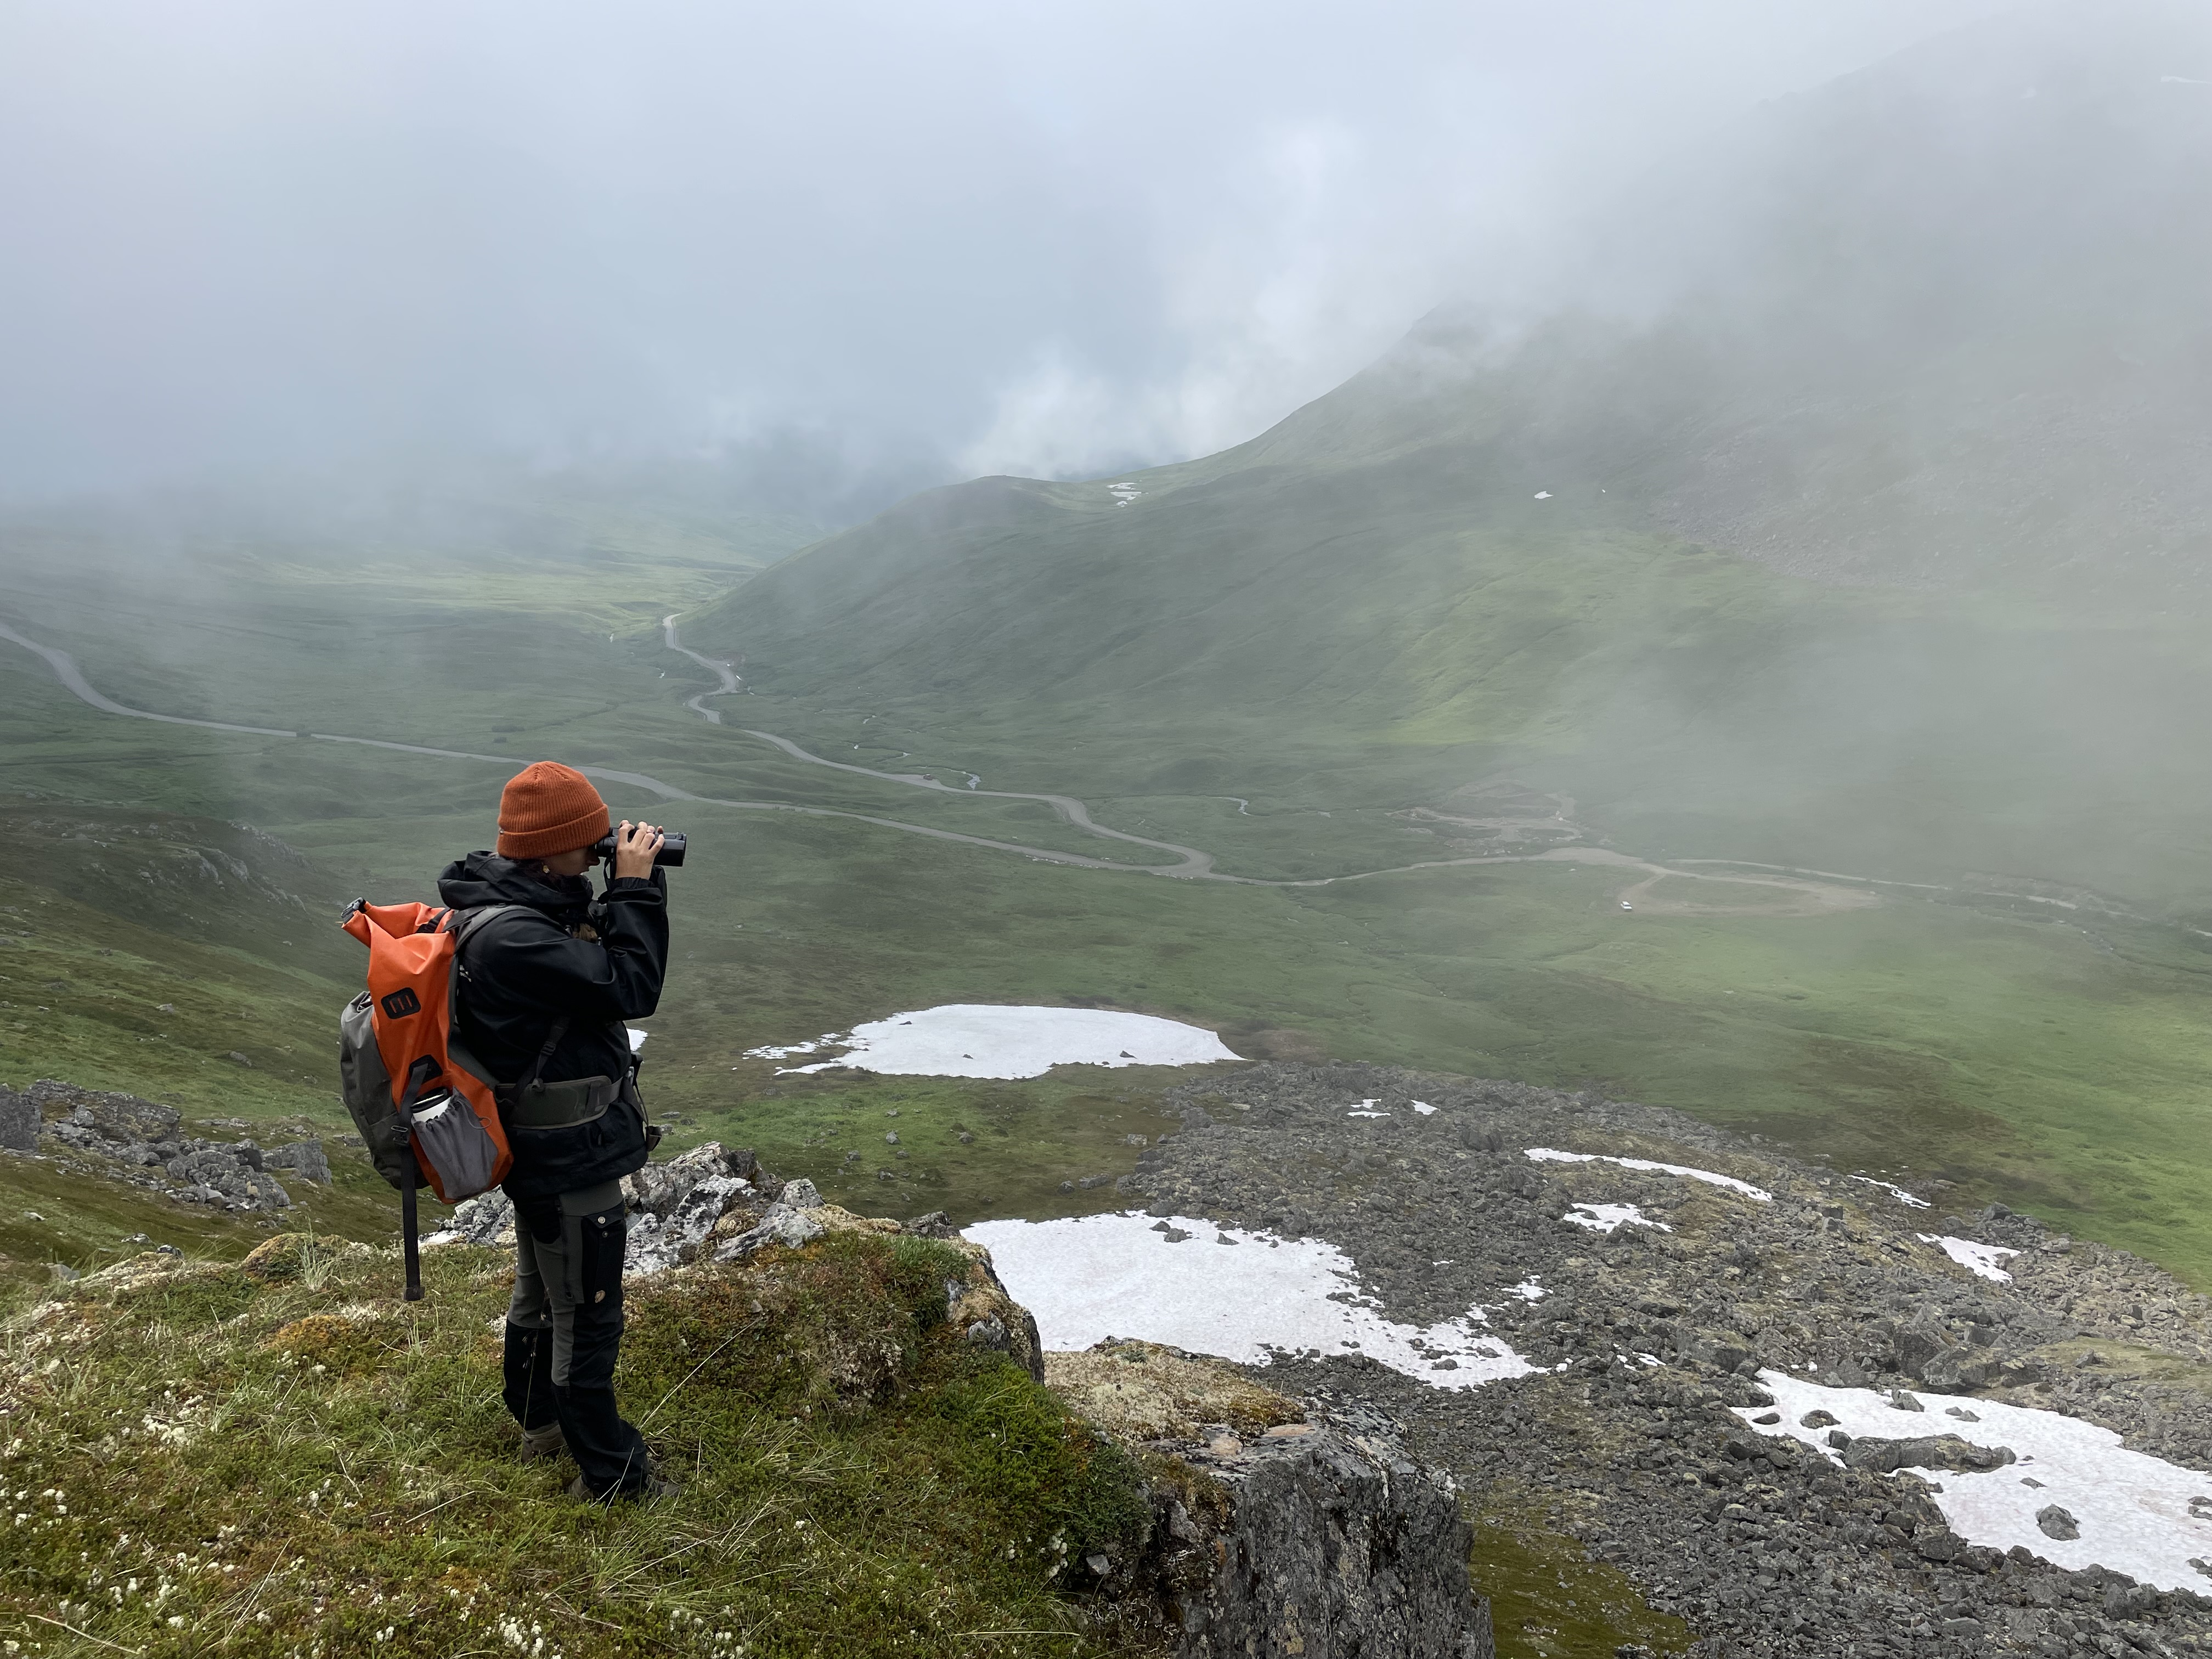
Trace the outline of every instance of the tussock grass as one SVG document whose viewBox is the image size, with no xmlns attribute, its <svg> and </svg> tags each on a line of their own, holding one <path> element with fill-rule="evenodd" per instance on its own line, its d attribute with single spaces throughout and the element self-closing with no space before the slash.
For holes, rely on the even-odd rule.
<svg viewBox="0 0 2212 1659">
<path fill-rule="evenodd" d="M 562 1495 L 573 1466 L 518 1463 L 515 1430 L 499 1401 L 499 1328 L 510 1272 L 499 1252 L 442 1248 L 425 1258 L 426 1301 L 401 1303 L 394 1253 L 288 1235 L 240 1266 L 147 1257 L 9 1310 L 0 1338 L 0 1632 L 25 1654 L 451 1656 L 1081 1654 L 1116 1650 L 1054 1586 L 1058 1568 L 1090 1547 L 1115 1547 L 1144 1518 L 1136 1471 L 1014 1364 L 960 1345 L 943 1325 L 947 1282 L 965 1272 L 957 1251 L 922 1240 L 849 1234 L 736 1267 L 686 1273 L 635 1286 L 619 1389 L 682 1495 L 655 1505 L 599 1510 Z"/>
</svg>

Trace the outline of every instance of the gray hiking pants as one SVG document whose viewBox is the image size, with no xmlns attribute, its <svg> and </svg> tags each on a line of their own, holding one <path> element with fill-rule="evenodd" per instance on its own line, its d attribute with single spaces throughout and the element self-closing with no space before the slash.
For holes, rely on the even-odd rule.
<svg viewBox="0 0 2212 1659">
<path fill-rule="evenodd" d="M 622 1281 L 626 1239 L 624 1205 L 617 1182 L 570 1193 L 517 1218 L 517 1274 L 506 1331 L 505 1399 L 512 1414 L 527 1430 L 556 1420 L 591 1491 L 602 1495 L 635 1489 L 651 1469 L 642 1437 L 617 1410 L 612 1381 L 623 1328 Z"/>
<path fill-rule="evenodd" d="M 568 1386 L 578 1349 L 580 1323 L 586 1373 L 595 1373 L 604 1348 L 604 1375 L 587 1375 L 578 1380 L 591 1383 L 610 1383 L 622 1328 L 621 1275 L 626 1235 L 620 1183 L 611 1182 L 557 1197 L 560 1226 L 556 1237 L 540 1240 L 518 1216 L 516 1279 L 507 1317 L 510 1324 L 524 1329 L 550 1331 L 551 1379 L 556 1387 Z"/>
</svg>

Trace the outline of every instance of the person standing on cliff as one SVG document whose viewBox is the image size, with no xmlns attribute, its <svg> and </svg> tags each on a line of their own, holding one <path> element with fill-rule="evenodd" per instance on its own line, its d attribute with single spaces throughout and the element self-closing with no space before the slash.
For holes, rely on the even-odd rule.
<svg viewBox="0 0 2212 1659">
<path fill-rule="evenodd" d="M 582 774 L 554 762 L 537 762 L 510 781 L 501 793 L 495 852 L 475 852 L 448 865 L 437 880 L 442 902 L 457 909 L 511 905 L 470 934 L 460 958 L 456 1035 L 494 1079 L 514 1161 L 502 1190 L 515 1206 L 518 1272 L 504 1334 L 504 1401 L 520 1425 L 525 1462 L 570 1453 L 580 1470 L 569 1495 L 600 1503 L 667 1496 L 678 1489 L 656 1473 L 640 1431 L 620 1414 L 613 1383 L 623 1327 L 622 1289 L 627 1227 L 620 1179 L 646 1164 L 651 1143 L 625 1022 L 652 1015 L 660 997 L 669 946 L 665 873 L 653 863 L 663 840 L 658 827 L 624 821 L 614 836 L 611 878 L 596 897 L 587 873 L 611 827 L 609 808 Z"/>
</svg>

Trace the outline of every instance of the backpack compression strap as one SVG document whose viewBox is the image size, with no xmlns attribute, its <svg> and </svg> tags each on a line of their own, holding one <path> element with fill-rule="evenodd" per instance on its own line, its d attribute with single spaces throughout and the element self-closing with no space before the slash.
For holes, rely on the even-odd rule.
<svg viewBox="0 0 2212 1659">
<path fill-rule="evenodd" d="M 402 1193 L 404 1259 L 405 1276 L 404 1300 L 422 1300 L 418 1234 L 418 1168 L 412 1142 L 414 1127 L 413 1106 L 438 1070 L 437 1062 L 428 1055 L 418 1057 L 410 1068 L 404 1092 L 398 1104 L 398 1137 L 404 1170 Z"/>
</svg>

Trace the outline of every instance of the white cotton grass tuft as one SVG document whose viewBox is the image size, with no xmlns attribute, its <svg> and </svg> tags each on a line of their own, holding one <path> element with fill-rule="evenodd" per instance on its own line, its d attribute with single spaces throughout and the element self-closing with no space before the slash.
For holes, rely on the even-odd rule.
<svg viewBox="0 0 2212 1659">
<path fill-rule="evenodd" d="M 1462 1389 L 1537 1370 L 1488 1329 L 1481 1310 L 1423 1328 L 1391 1321 L 1363 1290 L 1351 1259 L 1327 1242 L 1225 1228 L 1199 1219 L 1117 1212 L 1041 1222 L 991 1221 L 966 1228 L 962 1237 L 986 1247 L 1011 1294 L 1036 1316 L 1047 1350 L 1081 1351 L 1112 1335 L 1154 1341 L 1244 1364 L 1266 1364 L 1279 1356 L 1361 1354 L 1440 1389 Z"/>
<path fill-rule="evenodd" d="M 2011 1449 L 2018 1461 L 1986 1473 L 1902 1471 L 1896 1478 L 1924 1478 L 1942 1488 L 1931 1495 L 1952 1529 L 1968 1542 L 2005 1550 L 2019 1545 L 2069 1571 L 2098 1565 L 2164 1589 L 2197 1589 L 2206 1582 L 2191 1561 L 2212 1558 L 2212 1477 L 2124 1447 L 2118 1433 L 2057 1413 L 1974 1398 L 1975 1422 L 1898 1411 L 1887 1395 L 1869 1389 L 1826 1387 L 1768 1370 L 1759 1377 L 1774 1406 L 1731 1408 L 1760 1433 L 1792 1437 L 1839 1463 L 1841 1456 L 1826 1444 L 1829 1425 L 1807 1429 L 1800 1419 L 1814 1410 L 1825 1411 L 1850 1437 L 1893 1439 L 1953 1432 L 1977 1447 Z M 2080 1529 L 2075 1540 L 2052 1539 L 2037 1526 L 2037 1512 L 2054 1505 L 2069 1513 Z M 1779 1412 L 1780 1425 L 1763 1425 L 1752 1420 L 1769 1409 Z"/>
</svg>

